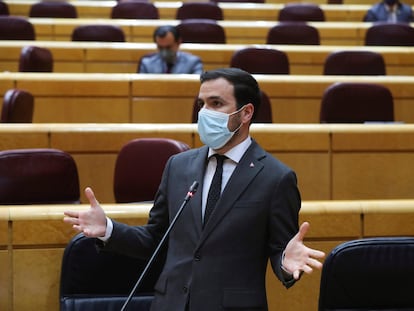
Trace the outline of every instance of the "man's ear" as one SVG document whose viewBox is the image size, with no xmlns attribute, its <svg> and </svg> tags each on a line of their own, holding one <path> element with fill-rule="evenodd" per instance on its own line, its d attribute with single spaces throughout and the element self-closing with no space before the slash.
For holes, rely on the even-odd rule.
<svg viewBox="0 0 414 311">
<path fill-rule="evenodd" d="M 245 105 L 245 107 L 242 112 L 243 113 L 243 117 L 242 117 L 244 122 L 249 123 L 250 123 L 253 117 L 254 111 L 254 105 L 251 103 L 249 103 Z"/>
</svg>

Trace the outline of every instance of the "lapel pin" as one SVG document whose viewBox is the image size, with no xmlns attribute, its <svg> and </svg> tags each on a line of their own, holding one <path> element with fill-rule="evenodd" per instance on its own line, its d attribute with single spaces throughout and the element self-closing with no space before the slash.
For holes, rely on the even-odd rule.
<svg viewBox="0 0 414 311">
<path fill-rule="evenodd" d="M 254 163 L 252 161 L 249 166 L 251 167 L 249 168 L 253 168 L 254 167 Z"/>
</svg>

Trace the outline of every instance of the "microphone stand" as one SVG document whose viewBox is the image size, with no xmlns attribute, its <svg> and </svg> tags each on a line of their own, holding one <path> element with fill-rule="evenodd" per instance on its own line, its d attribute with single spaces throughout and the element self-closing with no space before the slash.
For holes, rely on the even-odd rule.
<svg viewBox="0 0 414 311">
<path fill-rule="evenodd" d="M 144 277 L 155 259 L 173 227 L 182 212 L 184 208 L 197 190 L 198 186 L 198 182 L 194 181 L 190 187 L 188 192 L 175 216 L 171 222 L 165 233 L 154 252 L 150 258 L 139 278 L 130 293 L 127 299 L 123 305 L 120 311 L 124 311 L 129 303 L 138 287 L 141 283 Z"/>
</svg>

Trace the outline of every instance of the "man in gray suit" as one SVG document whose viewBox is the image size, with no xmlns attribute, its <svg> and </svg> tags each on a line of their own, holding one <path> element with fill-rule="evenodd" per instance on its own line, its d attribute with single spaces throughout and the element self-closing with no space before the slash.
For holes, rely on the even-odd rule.
<svg viewBox="0 0 414 311">
<path fill-rule="evenodd" d="M 402 22 L 409 23 L 413 21 L 413 14 L 411 6 L 406 4 L 401 3 L 399 0 L 383 0 L 370 8 L 364 18 L 364 21 L 369 22 Z"/>
<path fill-rule="evenodd" d="M 140 73 L 154 73 L 201 74 L 203 70 L 203 65 L 201 59 L 197 56 L 186 52 L 178 51 L 182 40 L 178 30 L 175 26 L 166 25 L 156 28 L 153 35 L 153 39 L 157 46 L 158 51 L 159 52 L 143 56 L 139 62 L 138 71 Z"/>
<path fill-rule="evenodd" d="M 181 205 L 184 197 L 193 181 L 199 181 L 199 188 L 180 215 L 169 235 L 166 260 L 160 276 L 155 286 L 155 295 L 151 311 L 169 311 L 268 310 L 265 283 L 266 268 L 269 259 L 275 274 L 288 289 L 300 278 L 302 272 L 309 273 L 322 267 L 320 259 L 324 257 L 324 252 L 306 247 L 302 242 L 310 224 L 306 222 L 298 228 L 298 216 L 301 205 L 301 200 L 294 171 L 260 147 L 250 135 L 250 125 L 260 104 L 259 86 L 253 76 L 241 69 L 225 68 L 202 73 L 198 101 L 201 108 L 198 119 L 198 132 L 205 146 L 174 155 L 167 162 L 147 225 L 136 227 L 128 226 L 110 219 L 105 214 L 89 187 L 84 191 L 92 207 L 86 211 L 66 211 L 64 221 L 87 236 L 95 237 L 103 251 L 113 251 L 147 259 L 155 249 Z M 210 207 L 212 189 L 218 184 L 221 194 L 211 211 Z"/>
</svg>

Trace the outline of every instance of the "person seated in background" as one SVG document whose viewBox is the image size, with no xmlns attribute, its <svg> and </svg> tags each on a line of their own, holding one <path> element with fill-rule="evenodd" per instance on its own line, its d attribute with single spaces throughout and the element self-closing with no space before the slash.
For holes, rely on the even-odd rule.
<svg viewBox="0 0 414 311">
<path fill-rule="evenodd" d="M 412 9 L 410 5 L 401 3 L 399 0 L 383 0 L 383 1 L 373 5 L 368 11 L 364 18 L 364 22 L 404 22 L 408 23 L 413 21 L 413 13 Z"/>
<path fill-rule="evenodd" d="M 186 52 L 178 51 L 182 40 L 179 31 L 175 26 L 166 25 L 156 28 L 153 35 L 153 39 L 157 46 L 158 52 L 141 58 L 138 69 L 138 73 L 154 73 L 199 74 L 203 73 L 203 65 L 201 59 L 197 56 Z"/>
</svg>

